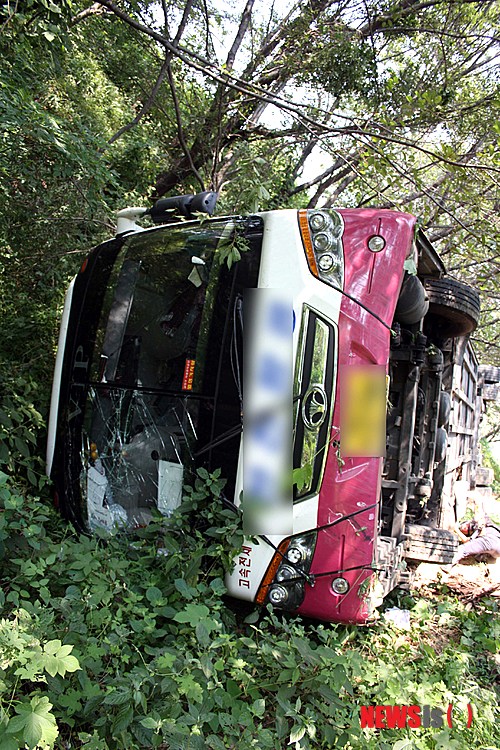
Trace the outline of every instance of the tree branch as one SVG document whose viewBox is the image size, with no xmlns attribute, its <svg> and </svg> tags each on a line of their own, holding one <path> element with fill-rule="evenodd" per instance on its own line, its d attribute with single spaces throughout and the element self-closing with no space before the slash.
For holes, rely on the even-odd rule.
<svg viewBox="0 0 500 750">
<path fill-rule="evenodd" d="M 247 0 L 247 2 L 242 15 L 237 33 L 226 59 L 226 70 L 232 70 L 236 56 L 248 28 L 251 18 L 254 0 Z"/>
<path fill-rule="evenodd" d="M 390 135 L 387 131 L 383 133 L 374 132 L 357 125 L 338 127 L 324 124 L 301 111 L 301 107 L 290 103 L 290 101 L 267 93 L 261 94 L 258 86 L 248 83 L 229 73 L 221 75 L 213 70 L 212 64 L 195 53 L 173 45 L 164 36 L 140 23 L 126 14 L 110 0 L 98 0 L 115 12 L 118 16 L 138 30 L 147 34 L 163 45 L 176 56 L 188 65 L 203 73 L 212 79 L 246 95 L 275 106 L 280 109 L 289 113 L 304 125 L 308 125 L 311 133 L 332 134 L 342 134 L 354 137 L 361 136 L 383 140 L 415 149 L 443 163 L 463 168 L 463 164 L 459 161 L 447 158 L 419 145 L 414 141 Z M 500 173 L 500 169 L 484 164 L 474 164 L 467 167 L 474 170 Z M 435 1 L 423 5 L 435 5 Z M 202 60 L 203 64 L 199 64 L 198 60 Z"/>
<path fill-rule="evenodd" d="M 159 90 L 168 71 L 170 64 L 171 55 L 167 55 L 162 65 L 156 81 L 151 92 L 135 117 L 123 126 L 107 141 L 107 145 L 111 145 L 123 135 L 137 125 L 140 121 L 150 110 L 154 103 Z"/>
<path fill-rule="evenodd" d="M 176 48 L 185 29 L 191 9 L 193 4 L 193 0 L 187 0 L 184 9 L 182 18 L 172 43 L 173 48 L 167 52 L 156 81 L 150 94 L 137 114 L 130 122 L 123 126 L 108 140 L 107 145 L 111 145 L 123 135 L 137 125 L 140 121 L 151 109 L 155 101 L 164 79 L 168 71 L 175 47 Z M 99 6 L 99 2 L 94 4 Z"/>
<path fill-rule="evenodd" d="M 205 189 L 204 182 L 193 161 L 191 153 L 184 138 L 180 108 L 174 80 L 170 66 L 168 68 L 167 73 L 173 101 L 177 126 L 178 136 L 182 149 L 189 163 L 191 170 L 201 187 L 203 192 Z"/>
<path fill-rule="evenodd" d="M 102 6 L 99 2 L 94 2 L 92 5 L 84 9 L 75 15 L 69 22 L 69 26 L 72 27 L 83 21 L 89 17 L 99 15 L 111 14 L 111 11 Z"/>
</svg>

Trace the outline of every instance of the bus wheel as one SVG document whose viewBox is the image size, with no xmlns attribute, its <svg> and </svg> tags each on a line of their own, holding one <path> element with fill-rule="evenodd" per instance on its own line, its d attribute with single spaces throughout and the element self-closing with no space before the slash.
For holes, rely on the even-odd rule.
<svg viewBox="0 0 500 750">
<path fill-rule="evenodd" d="M 429 306 L 424 288 L 420 280 L 414 275 L 405 274 L 394 316 L 394 320 L 400 323 L 407 324 L 414 324 L 419 322 L 426 314 Z"/>
<path fill-rule="evenodd" d="M 435 321 L 441 335 L 445 337 L 455 337 L 462 336 L 472 333 L 478 325 L 480 313 L 480 300 L 478 292 L 468 285 L 451 278 L 438 279 L 427 278 L 424 283 L 429 303 L 429 313 Z"/>
</svg>

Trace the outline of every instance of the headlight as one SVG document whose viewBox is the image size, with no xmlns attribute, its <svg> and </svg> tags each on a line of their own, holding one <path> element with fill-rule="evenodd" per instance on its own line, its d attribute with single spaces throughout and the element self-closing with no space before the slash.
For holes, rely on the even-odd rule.
<svg viewBox="0 0 500 750">
<path fill-rule="evenodd" d="M 337 288 L 343 289 L 343 250 L 342 237 L 344 229 L 344 223 L 340 214 L 332 209 L 324 209 L 320 210 L 299 210 L 299 224 L 302 238 L 310 270 L 317 278 Z"/>
<path fill-rule="evenodd" d="M 318 267 L 322 272 L 327 273 L 332 270 L 333 266 L 337 264 L 335 257 L 329 253 L 325 253 L 319 257 L 318 262 Z"/>
<path fill-rule="evenodd" d="M 295 568 L 289 565 L 281 564 L 276 575 L 276 580 L 280 581 L 284 581 L 292 579 L 297 577 L 297 572 Z"/>
<path fill-rule="evenodd" d="M 332 245 L 334 240 L 333 236 L 328 234 L 325 232 L 320 232 L 314 235 L 313 243 L 316 250 L 320 252 L 324 252 L 330 249 Z"/>
<path fill-rule="evenodd" d="M 278 585 L 272 585 L 269 591 L 268 597 L 270 602 L 275 606 L 281 606 L 288 600 L 289 594 L 288 590 L 284 586 Z"/>
<path fill-rule="evenodd" d="M 327 225 L 327 218 L 323 213 L 318 211 L 314 213 L 310 216 L 309 222 L 311 227 L 314 231 L 318 231 Z"/>
<path fill-rule="evenodd" d="M 336 594 L 341 595 L 347 593 L 349 589 L 349 584 L 347 580 L 342 577 L 338 577 L 333 580 L 331 585 L 332 591 Z"/>
<path fill-rule="evenodd" d="M 385 248 L 386 242 L 384 238 L 380 235 L 373 235 L 368 241 L 368 248 L 373 252 L 379 252 Z"/>
<path fill-rule="evenodd" d="M 256 602 L 263 605 L 267 599 L 275 607 L 294 611 L 302 603 L 305 593 L 305 583 L 308 578 L 316 543 L 317 532 L 311 532 L 286 539 L 280 545 L 270 564 L 262 582 L 256 597 Z"/>
</svg>

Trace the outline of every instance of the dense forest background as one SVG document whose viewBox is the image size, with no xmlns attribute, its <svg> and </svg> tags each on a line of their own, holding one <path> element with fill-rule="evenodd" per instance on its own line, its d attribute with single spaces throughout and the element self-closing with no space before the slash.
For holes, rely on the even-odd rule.
<svg viewBox="0 0 500 750">
<path fill-rule="evenodd" d="M 452 272 L 477 286 L 484 297 L 482 326 L 475 340 L 485 362 L 500 362 L 500 329 L 498 322 L 500 251 L 498 244 L 500 192 L 498 35 L 500 8 L 496 2 L 460 0 L 312 0 L 306 3 L 210 2 L 85 2 L 40 0 L 8 0 L 0 10 L 2 69 L 0 95 L 0 161 L 2 349 L 10 363 L 13 350 L 33 375 L 43 372 L 54 343 L 55 321 L 66 280 L 78 266 L 83 252 L 113 231 L 115 209 L 129 205 L 143 205 L 161 195 L 210 189 L 220 191 L 219 213 L 283 207 L 324 205 L 393 207 L 417 214 Z"/>
<path fill-rule="evenodd" d="M 4 0 L 0 5 L 0 468 L 0 747 L 175 748 L 333 748 L 497 748 L 500 742 L 493 709 L 498 639 L 492 599 L 472 609 L 451 598 L 426 601 L 397 600 L 412 611 L 412 633 L 398 635 L 381 622 L 369 632 L 290 622 L 252 612 L 245 621 L 223 604 L 222 563 L 229 552 L 216 543 L 170 531 L 170 557 L 159 560 L 152 545 L 159 528 L 147 530 L 133 546 L 74 537 L 52 512 L 41 458 L 59 316 L 66 286 L 88 249 L 114 232 L 114 211 L 128 205 L 148 205 L 159 196 L 210 189 L 218 191 L 220 214 L 300 206 L 385 206 L 416 213 L 452 273 L 479 288 L 483 298 L 482 322 L 474 338 L 482 361 L 500 365 L 500 227 L 499 80 L 500 4 L 481 0 L 312 0 L 308 2 L 223 0 L 150 1 Z M 373 703 L 465 704 L 471 699 L 480 716 L 471 730 L 388 731 L 382 739 L 359 729 L 358 705 Z M 224 529 L 237 547 L 236 529 L 214 507 L 218 477 L 200 476 L 189 503 L 205 515 L 209 530 Z"/>
</svg>

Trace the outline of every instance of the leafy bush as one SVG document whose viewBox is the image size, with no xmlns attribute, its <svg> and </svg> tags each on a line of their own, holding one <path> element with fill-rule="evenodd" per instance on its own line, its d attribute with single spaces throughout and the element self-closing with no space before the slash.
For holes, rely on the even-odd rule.
<svg viewBox="0 0 500 750">
<path fill-rule="evenodd" d="M 44 425 L 42 416 L 34 406 L 33 401 L 38 396 L 36 383 L 28 377 L 19 376 L 3 383 L 0 389 L 0 464 L 9 474 L 25 478 L 31 486 L 41 489 L 46 483 L 47 479 L 44 475 L 43 464 L 38 454 L 38 436 L 40 432 L 44 434 Z"/>
<path fill-rule="evenodd" d="M 19 494 L 4 475 L 0 475 L 0 630 L 0 706 L 3 736 L 0 747 L 11 750 L 13 740 L 21 747 L 81 747 L 104 750 L 155 748 L 208 749 L 252 748 L 280 750 L 290 745 L 297 750 L 320 748 L 433 748 L 491 747 L 500 737 L 494 714 L 495 651 L 499 639 L 496 602 L 489 600 L 472 613 L 448 598 L 431 601 L 396 598 L 395 602 L 412 610 L 412 631 L 402 634 L 382 620 L 367 629 L 313 623 L 231 603 L 225 596 L 222 572 L 241 540 L 235 517 L 220 504 L 221 478 L 201 470 L 179 513 L 168 522 L 161 518 L 133 535 L 97 538 L 77 537 L 40 498 Z M 373 704 L 426 704 L 443 707 L 449 703 L 473 703 L 475 720 L 471 728 L 385 730 L 381 733 L 359 727 L 359 706 Z"/>
<path fill-rule="evenodd" d="M 500 466 L 493 455 L 489 442 L 484 438 L 480 441 L 483 458 L 483 466 L 493 469 L 494 475 L 494 480 L 492 486 L 493 491 L 496 493 L 500 493 Z"/>
</svg>

